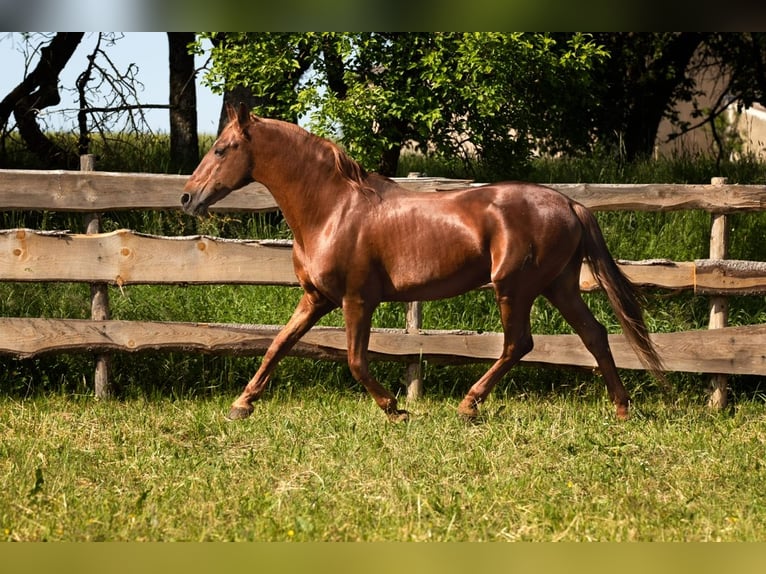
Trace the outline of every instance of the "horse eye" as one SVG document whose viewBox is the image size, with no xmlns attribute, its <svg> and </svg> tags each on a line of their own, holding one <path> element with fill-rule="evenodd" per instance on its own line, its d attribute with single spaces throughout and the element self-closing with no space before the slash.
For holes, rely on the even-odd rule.
<svg viewBox="0 0 766 574">
<path fill-rule="evenodd" d="M 223 156 L 225 152 L 225 148 L 215 148 L 214 150 L 214 154 L 218 157 L 222 157 Z"/>
</svg>

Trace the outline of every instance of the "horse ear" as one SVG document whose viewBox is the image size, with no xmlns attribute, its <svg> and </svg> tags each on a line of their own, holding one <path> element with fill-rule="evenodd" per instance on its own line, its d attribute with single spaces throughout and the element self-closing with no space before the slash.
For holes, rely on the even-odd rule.
<svg viewBox="0 0 766 574">
<path fill-rule="evenodd" d="M 225 107 L 226 112 L 228 121 L 230 122 L 236 118 L 237 117 L 237 113 L 234 107 L 230 103 L 226 102 Z"/>
<path fill-rule="evenodd" d="M 237 111 L 237 119 L 239 123 L 240 127 L 244 128 L 251 120 L 250 112 L 247 107 L 244 103 L 240 103 L 239 107 Z"/>
</svg>

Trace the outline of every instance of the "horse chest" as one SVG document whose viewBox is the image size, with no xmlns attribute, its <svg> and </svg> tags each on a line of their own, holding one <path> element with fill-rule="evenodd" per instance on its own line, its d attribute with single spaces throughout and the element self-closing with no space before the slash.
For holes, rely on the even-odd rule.
<svg viewBox="0 0 766 574">
<path fill-rule="evenodd" d="M 302 286 L 310 285 L 331 299 L 339 301 L 347 290 L 350 283 L 355 283 L 359 281 L 358 277 L 366 274 L 366 270 L 362 268 L 349 251 L 315 248 L 317 249 L 294 248 L 294 262 L 296 274 Z"/>
</svg>

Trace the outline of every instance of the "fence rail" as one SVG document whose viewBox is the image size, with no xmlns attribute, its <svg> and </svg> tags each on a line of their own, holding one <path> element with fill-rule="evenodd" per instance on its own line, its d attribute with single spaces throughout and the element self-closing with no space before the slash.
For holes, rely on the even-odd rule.
<svg viewBox="0 0 766 574">
<path fill-rule="evenodd" d="M 51 353 L 72 352 L 131 352 L 146 351 L 201 352 L 211 354 L 262 355 L 281 326 L 207 323 L 26 318 L 4 318 L 0 323 L 0 353 L 29 358 Z M 651 335 L 668 369 L 672 371 L 754 375 L 766 375 L 766 355 L 763 344 L 766 339 L 766 324 L 718 329 L 656 334 Z M 436 362 L 454 364 L 496 360 L 501 351 L 503 340 L 501 333 L 478 333 L 466 331 L 421 330 L 415 334 L 393 329 L 373 329 L 369 349 L 372 359 L 411 362 L 426 359 Z M 593 369 L 598 365 L 576 335 L 535 335 L 535 348 L 522 360 L 531 364 L 565 365 Z M 346 338 L 342 328 L 314 327 L 290 353 L 297 356 L 319 359 L 346 360 Z M 618 368 L 639 370 L 644 369 L 622 335 L 609 335 L 610 345 Z"/>
<path fill-rule="evenodd" d="M 205 236 L 158 237 L 127 230 L 86 234 L 15 229 L 0 231 L 0 281 L 27 282 L 81 282 L 101 285 L 202 283 L 296 285 L 289 242 L 229 240 Z M 149 349 L 196 351 L 208 353 L 262 354 L 279 327 L 275 326 L 0 317 L 0 353 L 26 357 L 55 352 L 132 352 Z M 122 210 L 177 209 L 186 176 L 53 171 L 0 170 L 0 210 L 46 210 L 91 213 Z M 727 185 L 717 181 L 709 185 L 642 184 L 635 185 L 556 184 L 552 186 L 594 210 L 661 211 L 695 209 L 707 211 L 724 223 L 723 242 L 725 246 L 725 213 L 766 210 L 766 186 Z M 716 329 L 653 335 L 662 357 L 669 370 L 721 374 L 766 374 L 766 325 L 725 328 L 725 316 Z M 711 259 L 683 262 L 659 260 L 619 263 L 624 273 L 636 284 L 675 290 L 690 290 L 719 299 L 731 294 L 766 294 L 766 262 L 730 261 L 718 255 Z M 370 345 L 372 358 L 412 362 L 425 358 L 448 362 L 492 361 L 500 354 L 501 334 L 454 331 L 422 331 L 416 319 L 403 330 L 374 330 Z M 535 348 L 524 360 L 529 363 L 596 367 L 593 359 L 575 335 L 535 335 Z M 340 329 L 314 328 L 293 351 L 294 355 L 335 359 L 345 359 L 345 337 Z M 218 211 L 270 211 L 278 208 L 265 187 L 253 183 L 215 206 Z M 400 179 L 408 188 L 431 192 L 467 185 L 466 181 L 435 178 Z M 643 368 L 621 336 L 609 336 L 618 367 L 630 369 Z M 586 265 L 581 275 L 582 290 L 598 288 Z"/>
<path fill-rule="evenodd" d="M 290 241 L 256 240 L 236 240 L 197 235 L 193 236 L 165 237 L 144 234 L 125 229 L 99 234 L 73 234 L 65 232 L 48 232 L 25 229 L 0 230 L 0 279 L 4 281 L 33 282 L 99 282 L 120 286 L 131 284 L 265 284 L 294 286 L 298 284 L 293 268 Z M 674 290 L 693 290 L 699 294 L 733 295 L 766 293 L 766 263 L 749 261 L 704 259 L 686 262 L 675 262 L 667 260 L 618 261 L 621 270 L 634 284 Z M 580 286 L 583 291 L 592 291 L 599 288 L 586 262 L 581 273 Z"/>
<path fill-rule="evenodd" d="M 187 176 L 98 172 L 15 170 L 0 170 L 0 210 L 42 210 L 80 212 L 95 212 L 152 209 L 180 209 L 180 198 Z M 581 184 L 547 184 L 596 211 L 630 210 L 637 211 L 672 211 L 697 209 L 713 213 L 729 213 L 766 210 L 766 186 L 746 185 L 618 184 Z M 211 207 L 211 211 L 229 212 L 248 211 L 272 211 L 278 208 L 267 189 L 259 183 L 252 183 Z M 423 191 L 440 191 L 464 186 L 470 181 L 438 178 L 398 178 L 399 183 L 411 189 Z"/>
</svg>

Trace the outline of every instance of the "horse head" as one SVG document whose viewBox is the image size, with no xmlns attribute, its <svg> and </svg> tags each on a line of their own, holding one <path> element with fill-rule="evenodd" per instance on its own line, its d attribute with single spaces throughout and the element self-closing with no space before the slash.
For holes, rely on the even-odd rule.
<svg viewBox="0 0 766 574">
<path fill-rule="evenodd" d="M 181 201 L 184 212 L 193 215 L 201 215 L 206 213 L 209 206 L 221 200 L 234 190 L 242 187 L 253 181 L 252 175 L 254 164 L 250 131 L 254 121 L 244 103 L 237 109 L 227 103 L 226 109 L 229 121 L 211 148 L 206 154 L 185 185 Z"/>
</svg>

